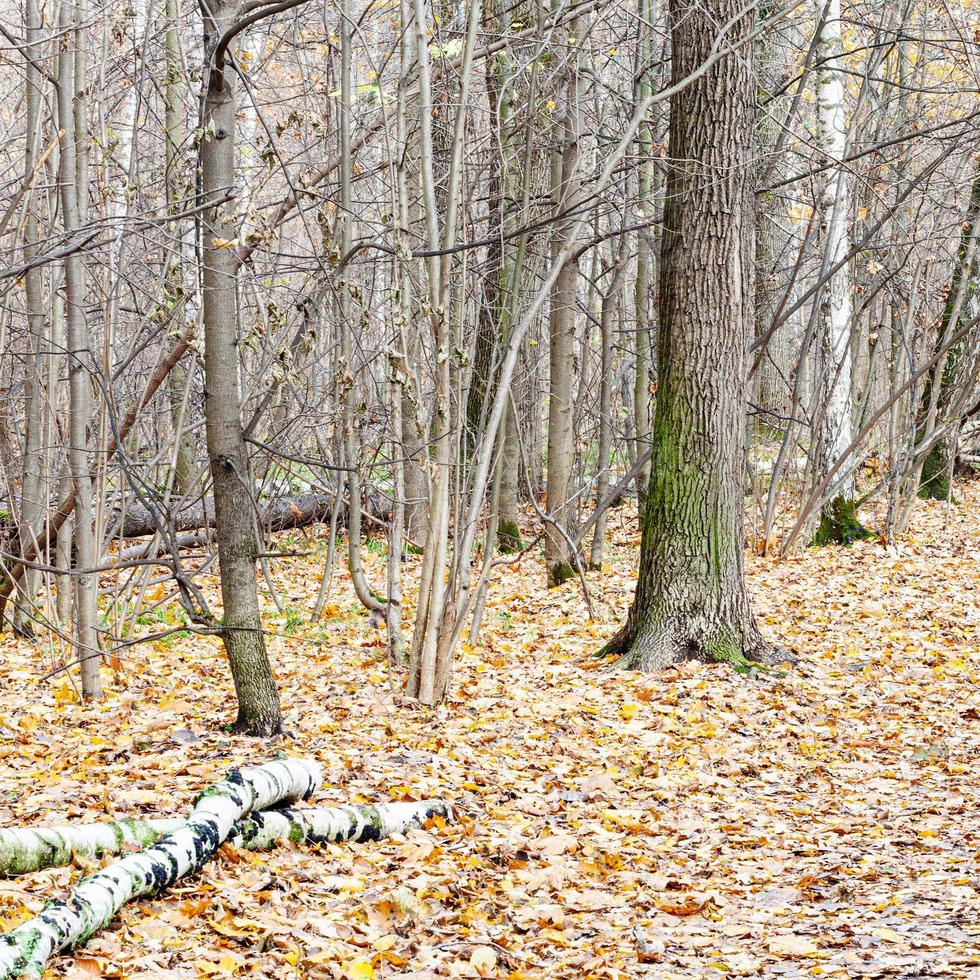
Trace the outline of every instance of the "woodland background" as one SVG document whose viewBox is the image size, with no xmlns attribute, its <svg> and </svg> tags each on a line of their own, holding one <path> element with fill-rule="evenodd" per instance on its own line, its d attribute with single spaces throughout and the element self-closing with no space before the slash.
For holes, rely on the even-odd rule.
<svg viewBox="0 0 980 980">
<path fill-rule="evenodd" d="M 879 2 L 474 2 L 88 3 L 0 3 L 0 602 L 3 606 L 0 819 L 22 825 L 157 811 L 265 750 L 249 733 L 322 761 L 338 801 L 443 796 L 462 818 L 377 847 L 254 855 L 230 850 L 172 897 L 126 910 L 121 925 L 55 969 L 80 975 L 446 976 L 919 975 L 977 969 L 975 812 L 978 510 L 978 37 L 971 3 Z M 640 675 L 597 653 L 615 638 L 657 558 L 658 505 L 677 350 L 697 316 L 740 354 L 729 371 L 712 353 L 680 375 L 696 392 L 670 417 L 728 469 L 709 488 L 737 516 L 758 632 L 799 662 L 777 671 L 709 655 Z M 74 867 L 0 885 L 8 927 L 81 870 Z M 728 231 L 736 267 L 707 262 L 682 281 L 668 239 L 703 226 L 704 253 Z M 714 125 L 739 139 L 697 142 Z"/>
</svg>

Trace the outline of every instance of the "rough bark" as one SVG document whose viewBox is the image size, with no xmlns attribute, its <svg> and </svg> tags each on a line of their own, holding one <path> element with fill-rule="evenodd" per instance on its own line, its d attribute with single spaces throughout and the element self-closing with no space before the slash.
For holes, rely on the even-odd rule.
<svg viewBox="0 0 980 980">
<path fill-rule="evenodd" d="M 74 253 L 64 260 L 69 388 L 69 439 L 68 464 L 75 501 L 74 552 L 76 567 L 92 568 L 96 561 L 93 488 L 93 456 L 88 447 L 91 413 L 91 383 L 89 372 L 92 361 L 86 315 L 86 270 L 80 253 Z M 60 196 L 65 232 L 70 236 L 82 228 L 88 189 L 86 113 L 83 95 L 85 88 L 85 49 L 86 13 L 82 3 L 71 8 L 67 3 L 62 9 L 62 27 L 66 32 L 58 69 L 58 106 L 59 124 L 64 133 L 60 161 Z M 90 573 L 74 576 L 74 641 L 80 665 L 83 698 L 98 699 L 101 695 L 96 578 Z"/>
<path fill-rule="evenodd" d="M 108 924 L 121 907 L 133 899 L 163 891 L 184 876 L 198 871 L 230 836 L 237 823 L 252 812 L 310 797 L 320 785 L 321 771 L 318 763 L 296 760 L 271 763 L 251 770 L 234 771 L 199 797 L 185 825 L 138 853 L 130 854 L 83 880 L 67 901 L 50 903 L 39 915 L 4 935 L 0 941 L 0 980 L 21 976 L 40 977 L 48 960 L 58 952 L 83 942 Z"/>
<path fill-rule="evenodd" d="M 544 545 L 548 587 L 559 586 L 574 575 L 573 564 L 576 560 L 561 529 L 571 530 L 570 488 L 574 457 L 573 394 L 577 308 L 578 265 L 576 259 L 568 258 L 563 264 L 554 284 L 549 317 L 549 387 L 547 465 L 547 507 L 552 523 L 546 525 Z M 581 24 L 577 19 L 569 29 L 569 42 L 574 53 L 570 58 L 563 120 L 558 125 L 556 155 L 552 164 L 552 196 L 561 211 L 575 196 L 579 183 L 578 171 L 583 118 L 583 77 L 579 70 L 578 55 L 582 39 Z M 571 217 L 557 221 L 552 242 L 552 261 L 561 253 L 574 221 Z"/>
<path fill-rule="evenodd" d="M 273 735 L 281 730 L 280 704 L 263 637 L 256 579 L 257 544 L 254 527 L 254 503 L 241 415 L 238 342 L 237 263 L 231 243 L 235 240 L 238 228 L 228 205 L 220 204 L 206 209 L 203 224 L 203 306 L 205 341 L 206 410 L 206 436 L 213 486 L 223 611 L 222 635 L 240 708 L 234 728 L 252 735 Z M 233 71 L 222 64 L 211 64 L 204 108 L 204 134 L 200 148 L 204 201 L 220 200 L 234 183 L 236 108 Z M 212 61 L 217 40 L 234 22 L 235 6 L 221 2 L 213 7 L 208 22 L 208 61 Z"/>
<path fill-rule="evenodd" d="M 753 134 L 753 89 L 745 48 L 724 58 L 670 100 L 670 165 L 667 178 L 658 338 L 658 387 L 652 436 L 653 454 L 636 595 L 625 626 L 606 649 L 623 654 L 622 665 L 651 671 L 688 658 L 727 662 L 743 670 L 750 661 L 770 659 L 770 649 L 756 627 L 747 592 L 743 564 L 743 433 L 746 408 L 746 356 L 750 331 L 752 297 L 746 290 L 745 192 Z M 730 22 L 743 8 L 739 0 L 713 0 L 707 3 L 672 0 L 670 8 L 673 49 L 673 82 L 684 80 L 708 55 L 718 25 Z M 728 40 L 734 45 L 751 29 L 751 14 L 734 24 Z"/>
<path fill-rule="evenodd" d="M 334 500 L 333 494 L 309 494 L 295 497 L 280 499 L 257 504 L 259 524 L 271 533 L 302 527 L 315 523 L 329 520 Z M 141 503 L 127 505 L 123 514 L 118 513 L 109 519 L 110 537 L 134 538 L 151 535 L 157 532 L 158 528 L 150 510 Z M 212 500 L 198 500 L 171 513 L 172 529 L 181 533 L 215 526 L 215 508 Z"/>
<path fill-rule="evenodd" d="M 267 850 L 286 843 L 360 842 L 380 839 L 421 825 L 435 815 L 450 820 L 452 812 L 448 804 L 437 799 L 414 802 L 293 809 L 279 808 L 255 812 L 235 825 L 228 841 L 231 845 L 251 850 Z M 0 830 L 0 876 L 12 876 L 70 864 L 75 857 L 96 860 L 152 845 L 162 837 L 186 826 L 186 818 L 130 819 L 85 825 L 35 829 L 19 828 Z"/>
</svg>

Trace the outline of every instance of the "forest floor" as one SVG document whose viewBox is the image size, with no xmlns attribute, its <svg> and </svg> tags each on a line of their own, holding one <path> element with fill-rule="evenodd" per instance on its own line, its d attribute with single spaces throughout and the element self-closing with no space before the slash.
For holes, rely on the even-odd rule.
<svg viewBox="0 0 980 980">
<path fill-rule="evenodd" d="M 799 652 L 800 665 L 783 676 L 741 677 L 724 667 L 692 664 L 656 676 L 605 672 L 591 654 L 621 621 L 631 596 L 638 542 L 635 517 L 622 508 L 613 515 L 606 570 L 588 574 L 597 619 L 589 622 L 578 582 L 548 592 L 538 558 L 501 572 L 492 589 L 482 641 L 459 658 L 451 703 L 434 712 L 413 706 L 389 687 L 383 643 L 339 574 L 322 625 L 309 625 L 326 538 L 286 538 L 318 554 L 280 562 L 273 574 L 287 613 L 268 607 L 269 643 L 292 737 L 273 744 L 229 736 L 220 726 L 233 716 L 233 695 L 220 644 L 214 637 L 174 638 L 131 649 L 117 671 L 106 670 L 107 697 L 97 706 L 80 706 L 64 677 L 43 681 L 48 654 L 8 633 L 0 637 L 0 827 L 187 812 L 195 792 L 233 767 L 267 761 L 279 751 L 319 759 L 326 773 L 320 803 L 444 797 L 457 807 L 460 820 L 373 844 L 292 848 L 261 855 L 229 850 L 170 895 L 125 908 L 115 924 L 74 956 L 57 959 L 52 976 L 329 978 L 438 977 L 980 977 L 980 482 L 956 488 L 961 506 L 922 504 L 905 543 L 808 550 L 787 560 L 749 558 L 752 589 L 765 634 Z M 76 866 L 0 882 L 0 924 L 6 929 L 73 884 L 85 869 Z M 382 584 L 384 556 L 366 550 L 368 574 Z"/>
</svg>

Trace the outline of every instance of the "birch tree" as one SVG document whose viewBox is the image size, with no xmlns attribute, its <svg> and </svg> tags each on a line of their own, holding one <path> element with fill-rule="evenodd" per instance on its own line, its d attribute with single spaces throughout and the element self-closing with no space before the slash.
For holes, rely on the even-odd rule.
<svg viewBox="0 0 980 980">
<path fill-rule="evenodd" d="M 851 182 L 845 159 L 848 151 L 845 78 L 840 0 L 817 0 L 815 15 L 819 33 L 816 44 L 816 147 L 824 162 L 831 165 L 817 177 L 817 203 L 822 269 L 830 277 L 822 284 L 817 301 L 817 402 L 814 413 L 812 446 L 815 480 L 822 481 L 831 466 L 847 452 L 853 439 L 851 315 L 852 311 L 852 280 L 848 261 Z M 852 458 L 842 467 L 820 515 L 815 543 L 848 542 L 869 535 L 855 515 L 855 465 Z"/>
</svg>

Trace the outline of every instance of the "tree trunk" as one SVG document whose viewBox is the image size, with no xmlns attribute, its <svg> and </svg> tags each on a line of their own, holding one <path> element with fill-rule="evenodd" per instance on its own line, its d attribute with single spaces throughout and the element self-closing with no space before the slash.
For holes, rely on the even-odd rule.
<svg viewBox="0 0 980 980">
<path fill-rule="evenodd" d="M 179 33 L 180 0 L 166 0 L 166 22 L 165 47 L 166 71 L 164 83 L 165 137 L 165 184 L 168 213 L 177 214 L 189 189 L 183 173 L 181 153 L 185 138 L 183 104 L 181 96 L 181 55 Z M 172 425 L 176 444 L 174 455 L 174 483 L 177 489 L 186 492 L 192 487 L 197 471 L 194 437 L 186 431 L 188 398 L 197 363 L 195 354 L 187 367 L 182 360 L 175 364 L 168 383 Z M 165 306 L 168 311 L 185 310 L 181 322 L 192 323 L 193 317 L 186 312 L 186 297 L 184 256 L 193 252 L 187 233 L 182 232 L 168 261 L 165 277 Z"/>
<path fill-rule="evenodd" d="M 335 498 L 334 494 L 321 493 L 282 498 L 256 505 L 259 524 L 271 534 L 329 520 Z M 109 513 L 110 538 L 127 538 L 144 537 L 157 533 L 160 529 L 152 511 L 140 502 L 126 506 L 124 513 Z M 215 526 L 215 508 L 210 500 L 202 500 L 169 512 L 167 516 L 171 529 L 178 532 L 197 530 Z"/>
<path fill-rule="evenodd" d="M 534 166 L 535 122 L 533 114 L 518 116 L 517 89 L 519 73 L 511 51 L 505 49 L 496 57 L 493 90 L 500 131 L 500 219 L 503 238 L 500 261 L 497 265 L 499 320 L 497 334 L 500 354 L 507 347 L 511 331 L 518 317 L 529 236 L 525 233 L 518 236 L 516 244 L 508 239 L 528 214 Z M 516 399 L 510 397 L 499 429 L 500 455 L 494 478 L 497 489 L 497 512 L 496 535 L 498 549 L 504 553 L 518 553 L 524 546 L 518 521 L 520 513 L 518 485 L 521 470 L 520 447 Z M 513 7 L 499 0 L 493 15 L 508 24 L 525 17 L 523 5 Z M 531 69 L 527 95 L 530 106 L 536 96 L 538 64 Z"/>
<path fill-rule="evenodd" d="M 634 460 L 640 458 L 649 444 L 651 415 L 650 390 L 651 373 L 650 350 L 650 288 L 655 262 L 649 243 L 650 229 L 640 228 L 637 233 L 636 279 L 634 284 L 635 326 L 634 402 Z M 637 135 L 637 150 L 639 158 L 637 172 L 637 210 L 640 221 L 653 217 L 654 204 L 653 127 L 649 121 L 643 121 Z M 639 34 L 637 100 L 649 97 L 654 89 L 651 74 L 654 70 L 651 34 L 654 28 L 655 10 L 651 0 L 639 0 L 637 21 Z M 649 478 L 649 467 L 643 465 L 637 475 L 636 486 L 641 509 L 646 495 Z"/>
<path fill-rule="evenodd" d="M 623 654 L 623 665 L 651 671 L 688 658 L 727 662 L 742 670 L 753 660 L 769 660 L 771 650 L 758 632 L 750 606 L 743 568 L 744 455 L 742 437 L 746 408 L 746 355 L 750 330 L 752 296 L 746 292 L 745 191 L 752 145 L 754 97 L 748 47 L 743 45 L 673 97 L 670 106 L 670 151 L 662 257 L 658 347 L 658 387 L 652 436 L 653 453 L 636 594 L 626 624 L 606 649 Z M 743 7 L 739 0 L 671 0 L 674 84 L 684 79 L 707 58 L 719 24 L 729 23 Z M 725 41 L 734 46 L 751 30 L 752 16 L 747 14 L 734 24 Z"/>
<path fill-rule="evenodd" d="M 562 584 L 574 575 L 573 563 L 577 561 L 562 530 L 570 531 L 571 510 L 569 496 L 574 456 L 573 393 L 575 334 L 577 307 L 578 263 L 570 257 L 564 262 L 552 290 L 549 323 L 549 347 L 550 353 L 547 464 L 547 509 L 551 522 L 545 528 L 545 557 L 548 587 L 554 587 Z M 583 76 L 579 70 L 578 55 L 582 39 L 579 21 L 575 20 L 568 32 L 571 50 L 564 116 L 559 126 L 557 151 L 552 166 L 552 197 L 560 213 L 575 196 L 579 182 L 578 170 L 583 121 Z M 561 252 L 575 218 L 558 218 L 552 242 L 553 261 Z"/>
<path fill-rule="evenodd" d="M 25 425 L 19 541 L 22 555 L 32 546 L 48 506 L 45 480 L 49 474 L 45 435 L 47 420 L 47 374 L 41 268 L 35 267 L 25 271 L 24 279 L 29 348 L 24 377 Z M 38 192 L 35 171 L 39 164 L 39 149 L 41 138 L 41 77 L 31 60 L 25 66 L 26 143 L 25 148 L 25 185 L 28 189 L 24 222 L 24 261 L 31 262 L 38 250 Z M 40 573 L 34 569 L 24 573 L 22 592 L 18 595 L 14 618 L 15 629 L 27 635 L 33 635 L 34 598 L 39 585 Z M 28 44 L 35 45 L 40 37 L 41 14 L 37 0 L 25 0 L 26 39 Z"/>
<path fill-rule="evenodd" d="M 360 474 L 360 440 L 355 421 L 356 397 L 353 361 L 352 284 L 346 279 L 339 284 L 339 300 L 341 355 L 341 382 L 342 387 L 344 463 L 349 468 L 347 475 L 349 495 L 348 522 L 348 569 L 357 599 L 370 611 L 382 613 L 386 606 L 374 593 L 368 582 L 362 565 L 361 546 L 362 494 Z M 341 164 L 340 171 L 340 254 L 346 256 L 352 245 L 352 201 L 353 161 L 351 155 L 351 100 L 353 96 L 351 46 L 352 17 L 346 0 L 342 0 L 340 15 L 341 55 L 341 91 L 339 107 Z"/>
<path fill-rule="evenodd" d="M 846 166 L 841 163 L 847 154 L 847 133 L 840 0 L 815 0 L 815 13 L 822 25 L 817 45 L 817 143 L 830 167 L 818 180 L 819 241 L 822 247 L 823 268 L 833 268 L 848 252 L 850 181 Z M 811 449 L 815 456 L 814 481 L 818 485 L 838 459 L 845 454 L 853 439 L 852 402 L 852 352 L 850 336 L 852 314 L 850 265 L 846 263 L 822 286 L 817 312 L 818 403 Z M 831 498 L 820 511 L 820 526 L 813 543 L 847 543 L 871 535 L 855 517 L 854 461 L 848 461 L 841 469 Z"/>
<path fill-rule="evenodd" d="M 207 445 L 213 484 L 223 610 L 223 636 L 240 708 L 234 728 L 250 735 L 271 735 L 280 732 L 282 724 L 279 699 L 264 643 L 255 571 L 257 545 L 254 529 L 254 500 L 241 418 L 239 372 L 236 256 L 231 244 L 238 231 L 229 204 L 208 207 L 204 214 L 203 257 Z M 204 108 L 204 134 L 201 147 L 201 168 L 205 203 L 222 196 L 234 185 L 236 108 L 233 86 L 234 73 L 223 64 L 211 64 Z M 210 63 L 218 39 L 234 20 L 234 6 L 218 3 L 207 23 L 207 56 Z"/>
<path fill-rule="evenodd" d="M 66 324 L 66 342 L 69 378 L 69 469 L 75 497 L 75 565 L 84 569 L 93 567 L 96 563 L 92 477 L 93 460 L 88 445 L 88 431 L 91 415 L 91 387 L 89 372 L 92 363 L 85 309 L 86 297 L 86 275 L 80 252 L 65 258 Z M 82 94 L 86 86 L 84 42 L 87 27 L 85 10 L 82 4 L 71 6 L 66 2 L 62 9 L 62 29 L 66 31 L 59 60 L 58 79 L 58 102 L 59 124 L 64 133 L 60 162 L 60 197 L 66 234 L 70 236 L 82 226 L 88 184 L 84 103 Z M 101 697 L 100 651 L 97 627 L 97 581 L 93 574 L 79 574 L 74 579 L 75 644 L 80 665 L 83 697 L 93 699 Z"/>
<path fill-rule="evenodd" d="M 601 569 L 608 509 L 602 506 L 613 483 L 611 464 L 613 444 L 613 426 L 612 407 L 615 358 L 612 318 L 619 296 L 626 258 L 625 248 L 626 236 L 622 235 L 620 240 L 619 251 L 614 258 L 614 269 L 611 282 L 601 301 L 600 320 L 601 365 L 600 372 L 599 427 L 596 472 L 596 508 L 602 508 L 596 517 L 589 557 L 589 566 L 594 569 Z M 646 467 L 640 466 L 640 473 L 646 472 Z"/>
<path fill-rule="evenodd" d="M 439 799 L 385 804 L 314 807 L 298 809 L 280 808 L 256 812 L 237 824 L 228 844 L 250 850 L 266 850 L 288 842 L 357 842 L 381 839 L 420 826 L 433 816 L 451 819 L 452 811 L 448 804 Z M 183 818 L 142 819 L 128 818 L 115 821 L 47 828 L 13 828 L 0 830 L 0 875 L 8 877 L 71 864 L 77 856 L 90 861 L 149 847 L 165 835 L 184 828 L 188 821 Z"/>
<path fill-rule="evenodd" d="M 980 171 L 973 181 L 950 287 L 936 338 L 936 350 L 943 350 L 956 331 L 959 322 L 971 320 L 976 314 L 980 289 L 980 219 Z M 922 400 L 918 438 L 921 443 L 929 439 L 937 424 L 951 422 L 956 426 L 962 418 L 947 419 L 956 391 L 961 385 L 974 386 L 976 378 L 960 378 L 962 365 L 976 340 L 975 332 L 954 345 L 939 360 L 927 378 Z M 919 497 L 948 500 L 952 497 L 951 478 L 955 432 L 936 440 L 923 461 L 918 490 Z"/>
</svg>

